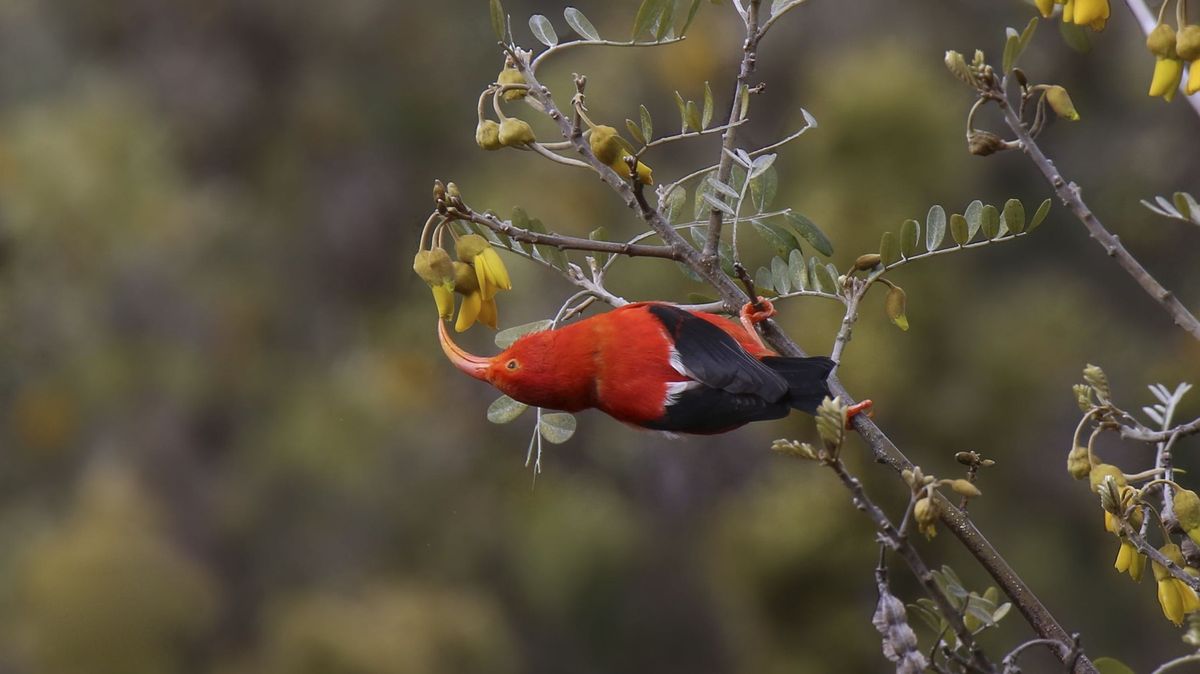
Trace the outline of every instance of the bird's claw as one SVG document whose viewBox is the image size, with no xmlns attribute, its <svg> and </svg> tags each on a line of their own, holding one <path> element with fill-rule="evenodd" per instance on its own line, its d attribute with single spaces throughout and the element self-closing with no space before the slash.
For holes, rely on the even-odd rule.
<svg viewBox="0 0 1200 674">
<path fill-rule="evenodd" d="M 855 416 L 861 413 L 866 413 L 867 417 L 873 417 L 873 400 L 866 399 L 850 406 L 847 410 L 846 425 L 846 430 L 853 430 L 852 422 Z"/>
<path fill-rule="evenodd" d="M 751 325 L 759 323 L 775 316 L 777 312 L 772 303 L 759 295 L 754 302 L 750 302 L 743 306 L 740 312 L 740 316 L 743 322 Z"/>
</svg>

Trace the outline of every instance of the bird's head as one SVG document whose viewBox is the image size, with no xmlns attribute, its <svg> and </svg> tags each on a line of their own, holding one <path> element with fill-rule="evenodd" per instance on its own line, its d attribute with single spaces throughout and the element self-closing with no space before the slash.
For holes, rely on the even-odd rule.
<svg viewBox="0 0 1200 674">
<path fill-rule="evenodd" d="M 473 355 L 459 347 L 451 338 L 444 321 L 438 320 L 439 339 L 444 352 L 453 365 L 468 375 L 491 384 L 507 395 L 527 404 L 558 408 L 557 402 L 562 393 L 560 389 L 565 382 L 561 372 L 557 371 L 554 363 L 552 343 L 554 331 L 542 331 L 524 335 L 498 355 L 488 358 Z"/>
</svg>

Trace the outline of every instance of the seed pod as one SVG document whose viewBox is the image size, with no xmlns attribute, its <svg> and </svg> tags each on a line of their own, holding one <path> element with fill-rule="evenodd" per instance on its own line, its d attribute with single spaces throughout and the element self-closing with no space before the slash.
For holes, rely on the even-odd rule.
<svg viewBox="0 0 1200 674">
<path fill-rule="evenodd" d="M 483 149 L 491 151 L 499 149 L 504 146 L 500 143 L 499 136 L 499 124 L 492 120 L 485 119 L 480 121 L 477 126 L 475 138 L 478 146 Z"/>
<path fill-rule="evenodd" d="M 501 145 L 508 147 L 519 146 L 523 146 L 535 142 L 536 138 L 532 129 L 529 124 L 519 118 L 509 117 L 499 124 L 498 135 L 498 139 Z"/>
<path fill-rule="evenodd" d="M 1067 90 L 1063 87 L 1058 85 L 1053 85 L 1046 92 L 1045 97 L 1047 102 L 1054 111 L 1059 117 L 1073 121 L 1079 120 L 1080 116 L 1075 108 Z"/>
<path fill-rule="evenodd" d="M 1200 25 L 1187 25 L 1179 30 L 1176 37 L 1176 51 L 1179 58 L 1185 61 L 1194 61 L 1200 59 Z"/>
<path fill-rule="evenodd" d="M 1149 51 L 1153 54 L 1162 58 L 1176 59 L 1178 56 L 1176 52 L 1176 45 L 1177 39 L 1175 29 L 1168 24 L 1163 23 L 1156 26 L 1147 37 L 1146 44 Z"/>
<path fill-rule="evenodd" d="M 882 260 L 881 256 L 877 253 L 870 253 L 859 256 L 855 261 L 854 265 L 856 270 L 861 271 L 869 271 L 880 265 Z"/>
<path fill-rule="evenodd" d="M 1121 470 L 1114 465 L 1101 463 L 1091 467 L 1089 474 L 1090 486 L 1092 491 L 1098 493 L 1101 485 L 1106 477 L 1113 477 L 1117 487 L 1126 486 L 1127 482 Z"/>
<path fill-rule="evenodd" d="M 497 83 L 504 85 L 523 85 L 527 83 L 522 73 L 514 67 L 506 67 L 497 75 Z M 513 101 L 525 98 L 528 90 L 519 88 L 513 88 L 505 91 L 502 95 L 505 101 Z"/>
<path fill-rule="evenodd" d="M 950 485 L 952 490 L 960 495 L 968 497 L 978 497 L 982 495 L 981 491 L 972 483 L 965 479 L 954 479 Z"/>
</svg>

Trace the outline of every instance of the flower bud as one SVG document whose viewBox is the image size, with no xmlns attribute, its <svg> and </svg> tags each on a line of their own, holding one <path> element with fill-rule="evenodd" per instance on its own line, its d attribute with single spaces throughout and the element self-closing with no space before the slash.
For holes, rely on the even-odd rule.
<svg viewBox="0 0 1200 674">
<path fill-rule="evenodd" d="M 981 491 L 972 483 L 965 479 L 956 479 L 951 482 L 950 486 L 952 490 L 960 495 L 968 497 L 978 497 L 982 495 Z"/>
<path fill-rule="evenodd" d="M 482 236 L 478 234 L 469 234 L 461 237 L 456 241 L 456 254 L 459 260 L 468 263 L 474 260 L 474 258 L 490 247 L 490 243 Z"/>
<path fill-rule="evenodd" d="M 478 146 L 483 149 L 491 151 L 500 149 L 503 146 L 499 139 L 499 124 L 492 120 L 485 119 L 480 121 L 477 126 L 475 138 Z"/>
<path fill-rule="evenodd" d="M 1092 468 L 1088 454 L 1087 448 L 1081 445 L 1075 445 L 1069 453 L 1067 459 L 1067 471 L 1075 479 L 1083 479 L 1089 476 Z"/>
<path fill-rule="evenodd" d="M 431 248 L 433 249 L 419 251 L 414 258 L 413 269 L 428 285 L 438 285 L 446 283 L 454 278 L 453 264 L 445 250 L 441 248 Z"/>
<path fill-rule="evenodd" d="M 1101 463 L 1091 467 L 1089 474 L 1090 486 L 1092 491 L 1098 493 L 1101 485 L 1106 477 L 1112 476 L 1118 487 L 1125 486 L 1127 483 L 1122 471 L 1114 465 Z"/>
<path fill-rule="evenodd" d="M 498 139 L 501 145 L 509 147 L 516 146 L 523 146 L 535 142 L 536 138 L 532 129 L 529 124 L 522 120 L 514 117 L 511 117 L 506 119 L 499 124 L 498 135 Z"/>
<path fill-rule="evenodd" d="M 898 327 L 905 332 L 909 329 L 909 323 L 906 314 L 906 296 L 902 288 L 898 286 L 891 286 L 885 298 L 885 311 L 888 318 Z"/>
<path fill-rule="evenodd" d="M 497 83 L 504 85 L 523 85 L 527 83 L 522 73 L 514 67 L 506 67 L 497 75 Z M 509 102 L 525 98 L 527 94 L 527 90 L 522 88 L 513 88 L 505 91 L 502 95 L 503 99 Z"/>
<path fill-rule="evenodd" d="M 856 270 L 861 271 L 869 271 L 880 265 L 882 261 L 881 256 L 877 253 L 872 253 L 859 256 L 855 261 L 854 265 Z"/>
<path fill-rule="evenodd" d="M 957 78 L 967 84 L 972 86 L 976 86 L 976 80 L 965 60 L 962 54 L 956 51 L 951 50 L 946 52 L 944 62 L 948 70 Z"/>
<path fill-rule="evenodd" d="M 936 523 L 941 511 L 936 501 L 930 496 L 924 496 L 918 500 L 914 506 L 913 514 L 918 526 L 918 530 L 929 539 L 933 538 L 936 534 Z"/>
<path fill-rule="evenodd" d="M 968 143 L 968 151 L 972 154 L 978 156 L 987 156 L 1003 150 L 1007 149 L 1007 143 L 999 136 L 990 132 L 977 130 L 973 130 L 968 133 L 967 139 Z"/>
<path fill-rule="evenodd" d="M 1061 118 L 1073 121 L 1077 121 L 1080 117 L 1067 91 L 1064 87 L 1057 85 L 1053 85 L 1046 92 L 1045 97 L 1047 102 L 1057 115 Z"/>
<path fill-rule="evenodd" d="M 1183 63 L 1179 59 L 1159 57 L 1156 62 L 1148 95 L 1152 97 L 1162 97 L 1168 102 L 1172 100 L 1177 90 L 1182 77 Z"/>
<path fill-rule="evenodd" d="M 1146 44 L 1149 51 L 1153 54 L 1161 58 L 1167 58 L 1174 59 L 1178 58 L 1176 51 L 1176 44 L 1177 40 L 1175 28 L 1165 23 L 1161 23 L 1154 28 L 1148 36 L 1146 40 Z"/>
</svg>

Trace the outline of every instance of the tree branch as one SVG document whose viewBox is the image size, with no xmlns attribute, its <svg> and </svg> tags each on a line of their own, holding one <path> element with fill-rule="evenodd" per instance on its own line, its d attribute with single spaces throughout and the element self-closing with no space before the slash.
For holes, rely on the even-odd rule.
<svg viewBox="0 0 1200 674">
<path fill-rule="evenodd" d="M 1066 181 L 1051 161 L 1046 157 L 1006 98 L 997 96 L 997 102 L 1003 110 L 1006 123 L 1013 130 L 1021 144 L 1022 149 L 1030 158 L 1053 187 L 1057 195 L 1087 229 L 1091 235 L 1142 288 L 1156 302 L 1171 316 L 1174 323 L 1200 341 L 1200 321 L 1169 291 L 1160 284 L 1123 246 L 1116 237 L 1105 228 L 1083 200 L 1080 189 L 1075 183 Z"/>
<path fill-rule="evenodd" d="M 746 37 L 743 47 L 743 54 L 730 105 L 729 122 L 735 121 L 738 117 L 743 87 L 747 86 L 756 64 L 758 43 L 762 36 L 759 26 L 760 0 L 750 0 L 745 15 Z M 708 235 L 703 249 L 702 258 L 706 265 L 714 269 L 719 267 L 718 250 L 723 222 L 723 213 L 715 208 L 710 211 Z M 732 171 L 733 161 L 732 152 L 736 146 L 737 128 L 732 126 L 726 130 L 722 140 L 722 151 L 717 170 L 717 181 L 728 184 Z"/>
</svg>

